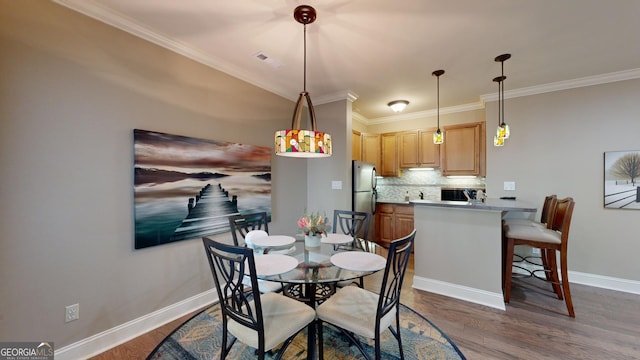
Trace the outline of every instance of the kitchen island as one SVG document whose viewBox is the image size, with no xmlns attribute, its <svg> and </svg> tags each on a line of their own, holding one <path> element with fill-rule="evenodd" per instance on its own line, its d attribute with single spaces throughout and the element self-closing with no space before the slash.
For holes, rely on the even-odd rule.
<svg viewBox="0 0 640 360">
<path fill-rule="evenodd" d="M 417 231 L 414 252 L 415 271 L 413 281 L 414 288 L 505 310 L 502 292 L 502 219 L 508 213 L 524 213 L 534 216 L 537 209 L 529 203 L 512 200 L 487 199 L 484 203 L 448 201 L 438 201 L 416 200 L 411 202 L 414 206 L 414 225 Z"/>
</svg>

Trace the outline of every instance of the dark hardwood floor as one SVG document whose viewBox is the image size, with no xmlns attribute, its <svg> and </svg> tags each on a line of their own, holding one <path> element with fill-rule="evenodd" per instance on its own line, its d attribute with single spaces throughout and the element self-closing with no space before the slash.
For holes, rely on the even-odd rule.
<svg viewBox="0 0 640 360">
<path fill-rule="evenodd" d="M 576 315 L 576 319 L 568 318 L 564 302 L 554 297 L 549 285 L 531 280 L 514 280 L 511 302 L 504 311 L 417 290 L 411 288 L 413 274 L 412 267 L 407 272 L 402 302 L 430 320 L 452 339 L 468 359 L 640 359 L 640 295 L 636 295 L 573 284 L 571 288 Z M 165 336 L 187 319 L 189 315 L 114 348 L 93 358 L 99 360 L 126 359 L 144 359 Z M 365 287 L 373 289 L 379 286 L 381 273 L 365 278 Z"/>
</svg>

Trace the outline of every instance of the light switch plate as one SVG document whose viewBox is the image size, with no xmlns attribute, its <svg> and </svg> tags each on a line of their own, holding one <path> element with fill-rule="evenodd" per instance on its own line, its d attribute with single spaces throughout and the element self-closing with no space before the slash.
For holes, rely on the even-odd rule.
<svg viewBox="0 0 640 360">
<path fill-rule="evenodd" d="M 341 190 L 342 188 L 342 181 L 332 181 L 332 189 L 337 190 Z"/>
<path fill-rule="evenodd" d="M 504 184 L 504 190 L 507 191 L 515 191 L 515 182 L 513 181 L 505 181 Z"/>
</svg>

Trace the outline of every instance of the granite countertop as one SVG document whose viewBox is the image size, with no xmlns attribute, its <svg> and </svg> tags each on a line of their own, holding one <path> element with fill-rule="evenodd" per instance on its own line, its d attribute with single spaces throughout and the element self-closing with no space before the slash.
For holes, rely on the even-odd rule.
<svg viewBox="0 0 640 360">
<path fill-rule="evenodd" d="M 406 205 L 410 205 L 411 204 L 410 201 L 392 200 L 381 200 L 380 199 L 376 200 L 377 203 L 394 204 L 398 204 L 402 205 L 402 204 Z"/>
<path fill-rule="evenodd" d="M 537 208 L 528 202 L 513 200 L 505 200 L 488 198 L 484 203 L 480 202 L 446 201 L 414 200 L 410 202 L 411 204 L 421 206 L 441 207 L 456 208 L 472 210 L 499 211 L 511 211 L 532 212 L 536 212 Z"/>
</svg>

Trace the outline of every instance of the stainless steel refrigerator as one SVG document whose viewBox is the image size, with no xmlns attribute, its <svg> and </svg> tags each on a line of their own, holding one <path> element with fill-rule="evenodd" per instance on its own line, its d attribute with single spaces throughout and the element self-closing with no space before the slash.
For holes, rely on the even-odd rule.
<svg viewBox="0 0 640 360">
<path fill-rule="evenodd" d="M 352 165 L 352 187 L 353 191 L 352 196 L 352 210 L 355 211 L 365 212 L 370 214 L 370 225 L 367 236 L 368 240 L 374 240 L 375 230 L 375 214 L 377 193 L 376 190 L 376 170 L 374 164 L 353 160 Z M 357 235 L 362 236 L 362 234 Z"/>
</svg>

